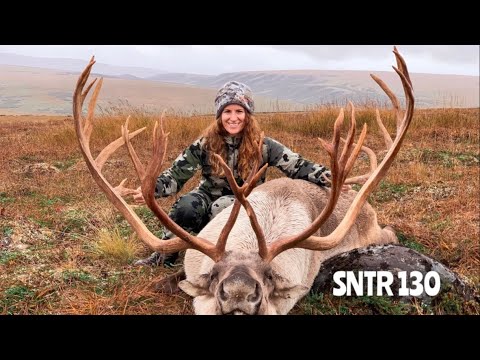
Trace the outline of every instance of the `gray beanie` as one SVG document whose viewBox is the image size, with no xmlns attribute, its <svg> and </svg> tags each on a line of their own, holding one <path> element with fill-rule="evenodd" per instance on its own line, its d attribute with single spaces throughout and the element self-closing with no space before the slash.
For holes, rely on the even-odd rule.
<svg viewBox="0 0 480 360">
<path fill-rule="evenodd" d="M 252 96 L 252 92 L 250 88 L 246 85 L 242 83 L 235 81 L 230 81 L 225 84 L 217 93 L 215 100 L 216 118 L 218 118 L 226 106 L 232 104 L 237 104 L 242 106 L 250 113 L 254 113 L 254 102 Z"/>
</svg>

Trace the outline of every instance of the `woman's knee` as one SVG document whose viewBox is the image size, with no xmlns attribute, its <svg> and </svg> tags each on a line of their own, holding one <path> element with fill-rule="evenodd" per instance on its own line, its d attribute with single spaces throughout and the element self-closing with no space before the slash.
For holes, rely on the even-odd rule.
<svg viewBox="0 0 480 360">
<path fill-rule="evenodd" d="M 234 203 L 235 198 L 234 195 L 227 195 L 219 198 L 211 204 L 208 215 L 210 220 L 214 218 L 216 216 L 223 210 Z"/>
<path fill-rule="evenodd" d="M 188 193 L 182 196 L 173 206 L 169 214 L 172 219 L 184 228 L 186 228 L 191 231 L 199 231 L 198 228 L 203 226 L 206 221 L 208 204 L 205 198 L 204 200 L 201 195 Z"/>
</svg>

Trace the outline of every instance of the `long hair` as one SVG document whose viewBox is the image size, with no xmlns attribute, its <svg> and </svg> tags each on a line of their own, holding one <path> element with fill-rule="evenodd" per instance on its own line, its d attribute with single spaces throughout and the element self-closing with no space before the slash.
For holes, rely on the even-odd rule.
<svg viewBox="0 0 480 360">
<path fill-rule="evenodd" d="M 245 180 L 250 172 L 252 164 L 257 154 L 258 143 L 260 139 L 261 131 L 257 121 L 254 116 L 247 112 L 245 113 L 245 126 L 241 133 L 242 140 L 239 149 L 239 157 L 237 170 L 241 177 Z M 219 162 L 211 153 L 219 154 L 228 165 L 226 157 L 227 153 L 224 137 L 230 135 L 223 126 L 220 115 L 204 132 L 203 135 L 205 139 L 205 147 L 207 151 L 210 163 L 212 167 L 212 173 L 217 176 L 225 176 Z"/>
</svg>

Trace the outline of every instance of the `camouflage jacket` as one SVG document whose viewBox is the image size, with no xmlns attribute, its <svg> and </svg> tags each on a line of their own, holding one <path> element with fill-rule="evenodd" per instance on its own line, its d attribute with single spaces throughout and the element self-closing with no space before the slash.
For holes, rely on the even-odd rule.
<svg viewBox="0 0 480 360">
<path fill-rule="evenodd" d="M 204 148 L 205 138 L 199 138 L 183 151 L 174 161 L 171 167 L 163 172 L 157 179 L 155 197 L 165 197 L 179 192 L 187 181 L 194 175 L 197 170 L 202 170 L 202 177 L 198 189 L 208 194 L 213 201 L 222 196 L 233 194 L 226 178 L 212 175 L 212 169 L 209 163 L 207 152 Z M 270 166 L 274 166 L 278 168 L 289 177 L 295 179 L 303 179 L 322 186 L 329 186 L 329 183 L 324 180 L 321 174 L 330 177 L 330 171 L 326 167 L 307 160 L 275 140 L 265 136 L 263 146 L 263 161 L 262 166 L 266 163 Z M 242 185 L 243 181 L 237 172 L 237 160 L 241 138 L 225 137 L 225 141 L 227 148 L 227 163 L 233 172 L 238 185 Z M 265 181 L 266 171 L 257 184 L 258 185 Z"/>
</svg>

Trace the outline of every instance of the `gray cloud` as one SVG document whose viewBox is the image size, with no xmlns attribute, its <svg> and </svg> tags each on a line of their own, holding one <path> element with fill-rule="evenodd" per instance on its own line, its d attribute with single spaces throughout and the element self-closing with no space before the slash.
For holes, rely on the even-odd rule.
<svg viewBox="0 0 480 360">
<path fill-rule="evenodd" d="M 367 56 L 372 58 L 376 56 L 384 57 L 392 50 L 393 46 L 389 45 L 357 45 L 353 46 L 343 45 L 331 45 L 327 46 L 309 45 L 275 45 L 274 47 L 289 51 L 294 51 L 303 52 L 319 60 L 324 59 L 334 60 L 343 59 L 350 57 L 363 57 Z M 399 50 L 406 55 L 415 56 L 428 56 L 435 60 L 447 62 L 463 63 L 468 64 L 478 64 L 479 58 L 479 46 L 471 45 L 398 45 Z"/>
<path fill-rule="evenodd" d="M 146 45 L 137 46 L 131 45 L 114 46 L 110 45 L 0 45 L 0 52 L 7 52 L 31 56 L 87 59 L 94 54 L 98 62 L 115 65 L 145 67 L 171 72 L 184 72 L 206 74 L 216 74 L 227 72 L 258 70 L 308 69 L 370 70 L 379 71 L 385 70 L 389 71 L 394 63 L 394 58 L 391 52 L 393 45 L 263 45 Z M 406 57 L 411 72 L 474 75 L 479 75 L 479 45 L 398 45 L 399 50 Z"/>
</svg>

